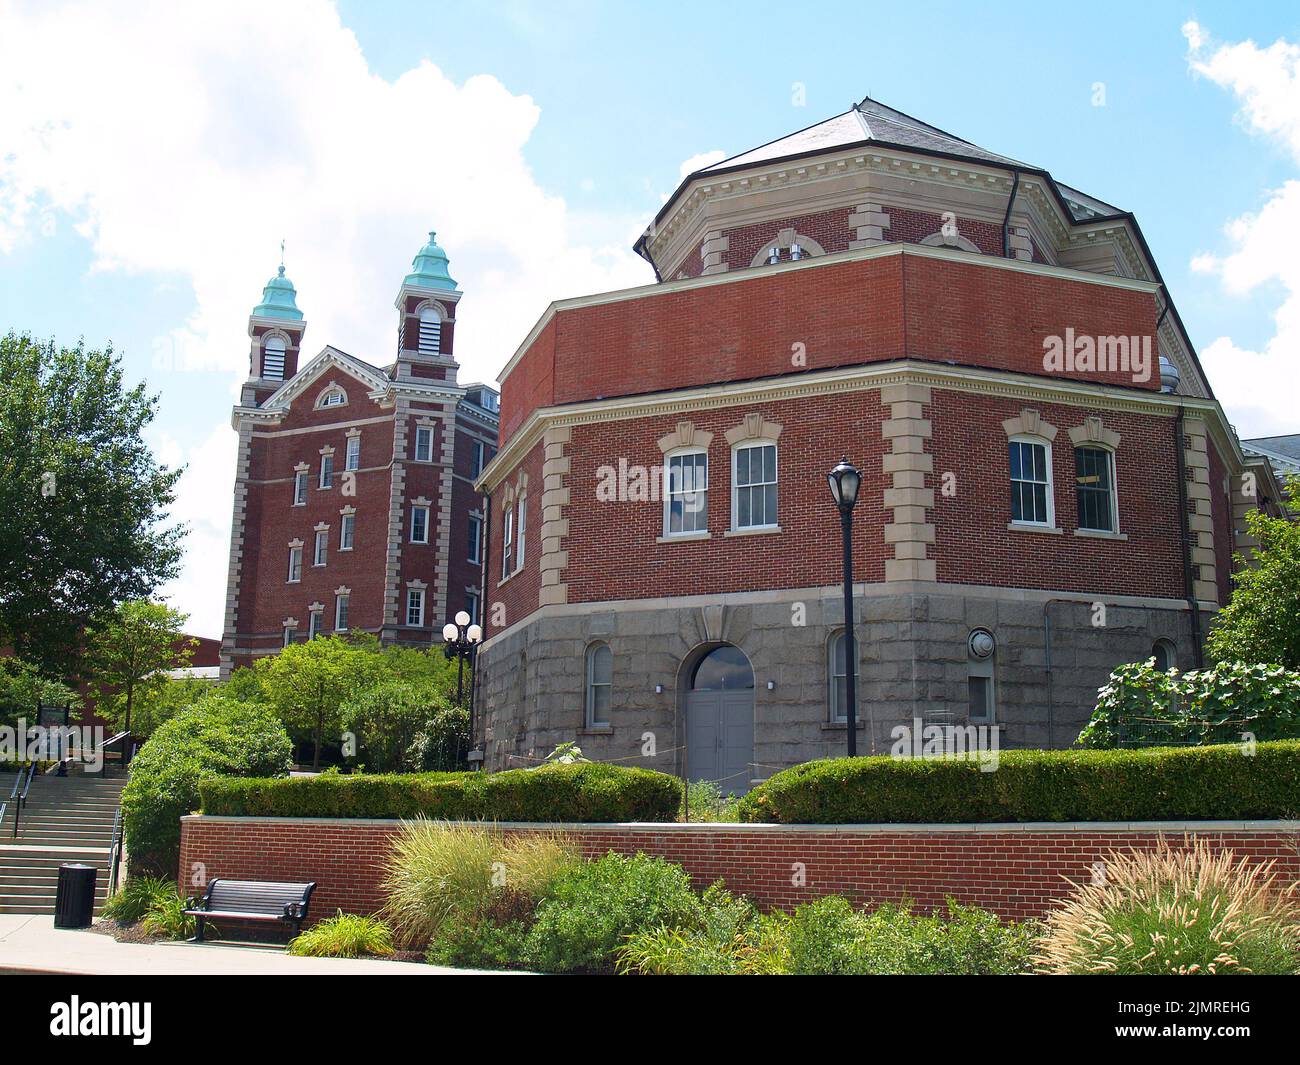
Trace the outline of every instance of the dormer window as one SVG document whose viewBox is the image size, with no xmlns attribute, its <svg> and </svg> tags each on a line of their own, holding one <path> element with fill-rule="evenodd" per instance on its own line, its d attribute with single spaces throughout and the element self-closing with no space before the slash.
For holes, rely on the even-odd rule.
<svg viewBox="0 0 1300 1065">
<path fill-rule="evenodd" d="M 418 351 L 422 354 L 436 355 L 440 353 L 441 341 L 441 316 L 434 306 L 426 306 L 419 311 Z"/>
<path fill-rule="evenodd" d="M 262 351 L 262 378 L 266 380 L 284 380 L 286 353 L 286 346 L 284 338 L 276 333 L 265 339 Z"/>
</svg>

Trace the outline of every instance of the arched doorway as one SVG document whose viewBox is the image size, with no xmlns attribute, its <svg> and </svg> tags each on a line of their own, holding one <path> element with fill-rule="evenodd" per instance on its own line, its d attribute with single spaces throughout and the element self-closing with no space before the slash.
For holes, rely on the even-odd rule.
<svg viewBox="0 0 1300 1065">
<path fill-rule="evenodd" d="M 687 769 L 689 779 L 715 781 L 724 794 L 747 792 L 753 773 L 754 716 L 754 675 L 748 659 L 740 649 L 730 644 L 721 644 L 704 653 L 690 670 L 686 694 Z"/>
</svg>

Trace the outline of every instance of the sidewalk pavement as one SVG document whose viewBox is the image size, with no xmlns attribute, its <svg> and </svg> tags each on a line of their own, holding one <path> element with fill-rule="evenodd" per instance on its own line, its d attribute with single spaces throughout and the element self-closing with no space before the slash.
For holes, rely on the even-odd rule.
<svg viewBox="0 0 1300 1065">
<path fill-rule="evenodd" d="M 108 935 L 82 930 L 54 929 L 52 915 L 0 914 L 0 973 L 42 973 L 88 975 L 395 975 L 497 975 L 473 970 L 452 969 L 424 964 L 375 960 L 296 957 L 285 954 L 284 949 L 257 944 L 231 944 L 166 941 L 150 944 L 119 943 Z"/>
</svg>

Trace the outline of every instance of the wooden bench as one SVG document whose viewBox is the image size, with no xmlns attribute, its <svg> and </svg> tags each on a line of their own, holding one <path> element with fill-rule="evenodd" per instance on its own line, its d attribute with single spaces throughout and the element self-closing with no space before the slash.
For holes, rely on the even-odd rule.
<svg viewBox="0 0 1300 1065">
<path fill-rule="evenodd" d="M 217 878 L 210 881 L 202 898 L 188 898 L 184 914 L 196 917 L 196 934 L 193 941 L 203 943 L 206 919 L 213 918 L 249 921 L 282 922 L 293 925 L 296 933 L 301 931 L 301 927 L 308 914 L 310 899 L 317 883 L 286 883 L 234 880 Z"/>
</svg>

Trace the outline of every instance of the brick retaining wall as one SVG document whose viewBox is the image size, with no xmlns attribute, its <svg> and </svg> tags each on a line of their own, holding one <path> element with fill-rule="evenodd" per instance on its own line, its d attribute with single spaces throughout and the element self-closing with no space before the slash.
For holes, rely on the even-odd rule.
<svg viewBox="0 0 1300 1065">
<path fill-rule="evenodd" d="M 1292 880 L 1300 878 L 1300 822 L 1179 822 L 809 826 L 765 825 L 602 824 L 552 825 L 502 823 L 503 832 L 561 830 L 573 836 L 586 856 L 643 851 L 682 864 L 700 888 L 719 878 L 763 907 L 787 907 L 834 892 L 864 903 L 911 899 L 924 909 L 943 904 L 946 897 L 988 908 L 1008 919 L 1038 918 L 1070 890 L 1064 878 L 1083 880 L 1108 851 L 1153 848 L 1161 837 L 1180 842 L 1190 834 L 1258 860 L 1275 859 L 1279 873 Z M 204 876 L 318 882 L 311 909 L 318 919 L 336 911 L 372 913 L 381 906 L 379 866 L 388 838 L 401 826 L 398 820 L 375 820 L 214 817 L 198 815 L 182 818 L 181 883 L 193 894 Z"/>
</svg>

